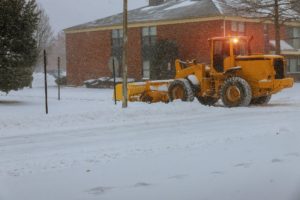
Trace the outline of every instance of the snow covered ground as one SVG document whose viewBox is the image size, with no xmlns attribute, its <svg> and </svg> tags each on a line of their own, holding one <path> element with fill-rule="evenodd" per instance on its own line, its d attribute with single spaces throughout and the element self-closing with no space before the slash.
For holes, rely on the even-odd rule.
<svg viewBox="0 0 300 200">
<path fill-rule="evenodd" d="M 49 115 L 44 114 L 43 88 L 36 84 L 34 88 L 0 95 L 0 200 L 141 200 L 233 200 L 237 199 L 250 200 L 300 200 L 300 84 L 273 97 L 269 105 L 241 108 L 205 107 L 196 102 L 190 103 L 177 102 L 168 104 L 158 103 L 159 104 L 130 103 L 128 110 L 122 110 L 120 102 L 116 107 L 112 100 L 112 90 L 77 88 L 62 88 L 62 101 L 57 101 L 57 91 L 55 87 L 49 88 Z"/>
</svg>

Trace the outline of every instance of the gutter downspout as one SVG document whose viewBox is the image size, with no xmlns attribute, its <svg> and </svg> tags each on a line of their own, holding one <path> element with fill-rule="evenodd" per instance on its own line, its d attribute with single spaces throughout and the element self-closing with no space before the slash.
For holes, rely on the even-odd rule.
<svg viewBox="0 0 300 200">
<path fill-rule="evenodd" d="M 223 36 L 226 37 L 226 20 L 224 15 L 223 20 Z"/>
</svg>

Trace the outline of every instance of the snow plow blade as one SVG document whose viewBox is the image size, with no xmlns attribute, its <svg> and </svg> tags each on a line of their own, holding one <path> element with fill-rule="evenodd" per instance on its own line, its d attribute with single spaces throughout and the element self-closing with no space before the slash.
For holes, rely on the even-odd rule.
<svg viewBox="0 0 300 200">
<path fill-rule="evenodd" d="M 157 81 L 137 82 L 127 84 L 128 92 L 128 100 L 132 102 L 137 101 L 145 102 L 150 103 L 161 102 L 165 102 L 165 103 L 169 102 L 168 92 L 168 88 L 170 83 L 174 81 L 172 80 L 161 80 Z M 118 101 L 122 101 L 122 89 L 123 85 L 119 83 L 116 87 L 116 100 Z"/>
</svg>

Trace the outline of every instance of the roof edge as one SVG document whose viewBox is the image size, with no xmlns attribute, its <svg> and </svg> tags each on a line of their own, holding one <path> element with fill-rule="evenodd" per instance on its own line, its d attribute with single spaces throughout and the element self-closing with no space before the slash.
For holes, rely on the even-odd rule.
<svg viewBox="0 0 300 200">
<path fill-rule="evenodd" d="M 191 23 L 208 21 L 221 20 L 228 20 L 246 22 L 250 22 L 270 24 L 274 23 L 271 21 L 267 21 L 263 22 L 259 19 L 252 18 L 254 19 L 240 17 L 238 16 L 226 16 L 225 15 L 221 16 L 205 17 L 200 18 L 180 19 L 169 20 L 163 21 L 151 21 L 143 22 L 131 23 L 127 26 L 130 28 L 134 28 L 151 26 L 168 25 L 176 24 Z M 90 32 L 108 30 L 119 29 L 123 28 L 123 24 L 116 24 L 118 25 L 108 26 L 102 26 L 91 28 L 87 28 L 74 30 L 63 29 L 64 33 L 67 34 L 77 33 Z M 287 25 L 292 26 L 300 26 L 300 22 L 289 22 L 285 24 Z"/>
<path fill-rule="evenodd" d="M 216 16 L 212 17 L 196 18 L 187 19 L 183 19 L 160 21 L 152 21 L 133 23 L 131 23 L 127 26 L 130 28 L 134 28 L 151 26 L 166 25 L 188 23 L 198 22 L 207 21 L 219 20 L 223 20 L 225 18 L 222 16 Z M 69 29 L 62 30 L 67 34 L 74 33 L 87 32 L 100 31 L 104 30 L 108 30 L 119 29 L 123 27 L 122 24 L 117 24 L 119 25 L 107 26 L 102 26 L 91 28 L 82 29 L 72 30 L 67 30 Z"/>
<path fill-rule="evenodd" d="M 222 20 L 223 20 L 223 17 L 219 16 L 215 16 L 213 17 L 198 18 L 184 19 L 178 19 L 162 21 L 155 21 L 139 22 L 127 24 L 129 28 L 134 28 L 152 26 L 163 25 L 176 24 L 189 23 L 205 21 Z M 69 29 L 62 30 L 66 33 L 73 33 L 88 32 L 106 30 L 110 30 L 122 28 L 124 26 L 121 24 L 116 24 L 118 25 L 108 26 L 102 26 L 91 28 L 82 29 L 74 30 L 67 30 Z"/>
</svg>

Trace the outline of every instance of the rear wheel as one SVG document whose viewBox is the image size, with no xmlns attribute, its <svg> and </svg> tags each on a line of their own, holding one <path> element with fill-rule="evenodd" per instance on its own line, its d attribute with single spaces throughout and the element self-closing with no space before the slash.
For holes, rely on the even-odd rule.
<svg viewBox="0 0 300 200">
<path fill-rule="evenodd" d="M 223 104 L 227 107 L 234 107 L 247 106 L 250 104 L 252 97 L 252 93 L 251 88 L 247 81 L 239 77 L 231 77 L 226 80 L 222 86 L 221 91 L 221 96 Z"/>
<path fill-rule="evenodd" d="M 169 99 L 171 101 L 173 101 L 177 99 L 181 99 L 183 101 L 190 101 L 190 102 L 194 100 L 194 93 L 192 88 L 188 80 L 184 79 L 176 79 L 178 80 L 174 80 L 170 85 L 168 89 Z"/>
<path fill-rule="evenodd" d="M 256 105 L 264 105 L 268 104 L 271 99 L 272 96 L 270 95 L 266 95 L 268 96 L 257 97 L 259 98 L 254 98 L 251 100 L 251 104 Z"/>
<path fill-rule="evenodd" d="M 195 98 L 197 98 L 199 102 L 203 105 L 209 106 L 213 106 L 217 103 L 219 99 L 207 96 L 205 97 L 198 96 Z"/>
</svg>

